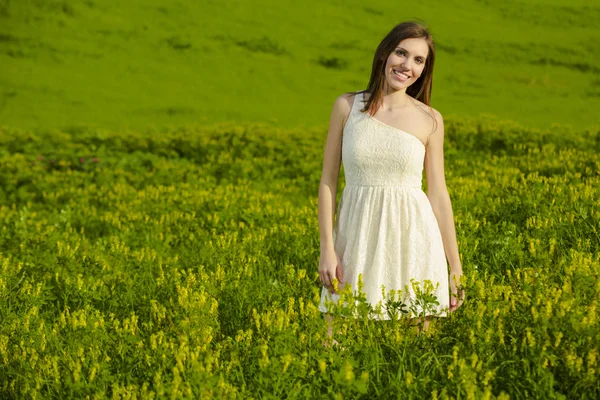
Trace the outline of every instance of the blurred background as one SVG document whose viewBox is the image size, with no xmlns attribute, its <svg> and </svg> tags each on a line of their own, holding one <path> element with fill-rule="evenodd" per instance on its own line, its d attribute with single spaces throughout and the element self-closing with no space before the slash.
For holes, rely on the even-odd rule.
<svg viewBox="0 0 600 400">
<path fill-rule="evenodd" d="M 103 0 L 0 0 L 0 125 L 26 129 L 67 128 L 82 126 L 137 129 L 184 124 L 209 124 L 223 122 L 264 122 L 283 127 L 326 126 L 334 99 L 343 92 L 364 89 L 368 81 L 373 53 L 379 42 L 396 23 L 413 18 L 428 25 L 436 43 L 437 54 L 431 104 L 445 116 L 474 116 L 485 114 L 539 128 L 562 124 L 581 130 L 599 122 L 600 96 L 600 0 L 512 0 L 502 1 L 480 0 L 405 2 L 347 0 L 343 1 L 220 0 L 182 1 L 131 0 L 123 2 Z"/>
</svg>

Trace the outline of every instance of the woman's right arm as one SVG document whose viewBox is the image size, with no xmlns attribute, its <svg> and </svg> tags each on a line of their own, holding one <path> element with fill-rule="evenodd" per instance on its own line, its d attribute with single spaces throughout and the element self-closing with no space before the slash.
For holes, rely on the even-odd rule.
<svg viewBox="0 0 600 400">
<path fill-rule="evenodd" d="M 336 199 L 339 173 L 341 162 L 341 153 L 343 128 L 351 110 L 353 98 L 355 97 L 345 94 L 338 97 L 335 101 L 331 115 L 323 160 L 323 166 L 318 195 L 318 214 L 320 233 L 320 246 L 321 254 L 319 268 L 319 274 L 323 285 L 333 292 L 332 280 L 336 276 L 341 283 L 343 276 L 340 263 L 335 253 L 333 239 L 333 225 L 336 208 Z"/>
</svg>

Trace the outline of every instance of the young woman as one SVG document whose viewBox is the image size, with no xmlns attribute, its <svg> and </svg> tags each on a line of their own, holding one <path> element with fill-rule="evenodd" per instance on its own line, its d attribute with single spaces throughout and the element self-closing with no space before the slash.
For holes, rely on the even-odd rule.
<svg viewBox="0 0 600 400">
<path fill-rule="evenodd" d="M 366 90 L 342 95 L 334 102 L 325 149 L 318 206 L 321 248 L 319 275 L 323 285 L 319 310 L 326 313 L 326 300 L 337 302 L 340 296 L 333 286 L 334 278 L 339 282 L 338 290 L 349 284 L 355 293 L 358 288 L 358 280 L 361 273 L 367 301 L 374 307 L 381 301 L 384 310 L 383 319 L 391 319 L 385 311 L 382 284 L 388 293 L 393 289 L 403 294 L 408 305 L 415 304 L 416 295 L 410 279 L 422 284 L 428 279 L 434 287 L 439 304 L 438 308 L 420 310 L 419 314 L 426 317 L 422 329 L 427 329 L 431 316 L 443 317 L 460 307 L 465 296 L 460 286 L 462 270 L 456 238 L 453 213 L 444 175 L 444 126 L 441 114 L 430 106 L 430 102 L 435 54 L 432 37 L 424 26 L 416 22 L 403 22 L 393 28 L 379 45 L 375 53 L 370 80 Z M 339 203 L 337 219 L 334 224 L 335 204 L 340 164 L 343 160 L 346 184 Z M 427 194 L 422 190 L 422 169 L 426 172 Z M 331 315 L 325 314 L 329 324 L 329 335 L 332 340 Z"/>
</svg>

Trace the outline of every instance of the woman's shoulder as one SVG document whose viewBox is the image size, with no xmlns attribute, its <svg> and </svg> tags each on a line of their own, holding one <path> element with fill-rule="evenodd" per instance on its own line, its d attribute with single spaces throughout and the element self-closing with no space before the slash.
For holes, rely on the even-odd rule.
<svg viewBox="0 0 600 400">
<path fill-rule="evenodd" d="M 436 109 L 424 103 L 417 99 L 413 98 L 413 100 L 418 108 L 425 112 L 431 117 L 437 119 L 441 119 L 442 117 L 441 113 Z"/>
<path fill-rule="evenodd" d="M 355 97 L 359 92 L 347 92 L 338 96 L 335 101 L 334 106 L 334 112 L 338 113 L 344 117 L 345 119 L 351 111 Z"/>
<path fill-rule="evenodd" d="M 443 118 L 441 113 L 436 109 L 418 100 L 413 98 L 415 106 L 419 111 L 417 114 L 421 116 L 422 123 L 425 128 L 426 125 L 428 131 L 432 133 L 436 131 L 440 126 L 443 126 Z"/>
<path fill-rule="evenodd" d="M 351 108 L 354 101 L 356 95 L 360 94 L 360 92 L 345 92 L 337 97 L 336 99 L 336 103 L 338 103 L 343 106 L 348 106 Z"/>
<path fill-rule="evenodd" d="M 415 114 L 419 118 L 424 129 L 430 132 L 435 132 L 442 123 L 443 125 L 443 118 L 440 112 L 436 109 L 418 100 L 413 98 L 415 106 L 418 110 Z"/>
</svg>

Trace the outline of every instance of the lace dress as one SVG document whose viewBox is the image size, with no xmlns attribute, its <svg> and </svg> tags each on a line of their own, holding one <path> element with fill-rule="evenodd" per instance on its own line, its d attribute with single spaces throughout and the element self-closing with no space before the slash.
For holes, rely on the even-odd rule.
<svg viewBox="0 0 600 400">
<path fill-rule="evenodd" d="M 343 265 L 344 281 L 351 286 L 353 292 L 357 295 L 359 277 L 362 273 L 363 289 L 366 299 L 374 308 L 381 303 L 382 315 L 373 314 L 372 318 L 389 320 L 394 314 L 388 314 L 387 299 L 403 302 L 410 316 L 423 315 L 447 316 L 449 304 L 448 269 L 440 230 L 428 198 L 422 188 L 422 175 L 426 146 L 416 136 L 388 125 L 359 110 L 363 107 L 364 94 L 357 94 L 354 98 L 352 109 L 344 128 L 342 142 L 342 158 L 346 183 L 341 196 L 333 232 L 334 248 Z M 439 305 L 423 308 L 417 300 L 419 290 L 427 292 L 426 279 L 431 283 Z M 326 301 L 333 301 L 337 306 L 340 294 L 331 294 L 323 285 L 319 307 L 320 312 L 327 312 Z M 398 294 L 393 298 L 388 295 L 393 288 Z M 417 290 L 412 284 L 417 282 Z"/>
</svg>

